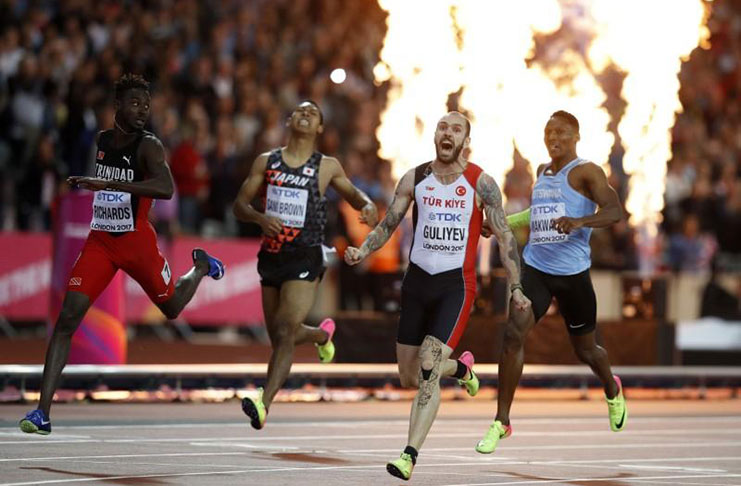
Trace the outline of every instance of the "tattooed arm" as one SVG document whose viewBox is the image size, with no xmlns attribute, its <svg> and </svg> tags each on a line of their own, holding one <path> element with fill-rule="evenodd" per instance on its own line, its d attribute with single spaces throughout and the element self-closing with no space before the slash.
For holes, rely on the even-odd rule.
<svg viewBox="0 0 741 486">
<path fill-rule="evenodd" d="M 477 182 L 476 191 L 484 206 L 484 211 L 494 235 L 498 241 L 500 252 L 500 258 L 507 274 L 513 301 L 518 309 L 523 309 L 530 305 L 530 301 L 524 296 L 520 282 L 521 271 L 520 266 L 520 261 L 515 238 L 507 222 L 502 203 L 502 196 L 499 188 L 494 180 L 487 173 L 481 173 Z"/>
<path fill-rule="evenodd" d="M 410 170 L 402 177 L 397 186 L 393 200 L 386 212 L 384 219 L 368 235 L 360 248 L 348 247 L 345 253 L 345 261 L 350 265 L 355 265 L 359 263 L 371 253 L 384 245 L 398 226 L 404 217 L 412 201 L 414 185 L 414 170 Z"/>
</svg>

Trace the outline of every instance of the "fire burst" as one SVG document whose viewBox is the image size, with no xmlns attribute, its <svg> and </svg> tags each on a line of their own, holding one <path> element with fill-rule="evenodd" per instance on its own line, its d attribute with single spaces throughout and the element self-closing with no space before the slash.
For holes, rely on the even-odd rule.
<svg viewBox="0 0 741 486">
<path fill-rule="evenodd" d="M 671 156 L 669 132 L 680 109 L 678 73 L 682 62 L 697 45 L 708 38 L 706 4 L 701 0 L 591 0 L 520 0 L 516 2 L 477 0 L 378 0 L 382 8 L 388 12 L 388 30 L 375 73 L 377 82 L 391 82 L 388 100 L 377 134 L 381 147 L 380 156 L 392 160 L 397 178 L 410 168 L 433 157 L 433 134 L 436 122 L 445 111 L 449 94 L 461 91 L 460 106 L 472 117 L 472 158 L 499 181 L 511 165 L 515 148 L 534 165 L 548 161 L 542 131 L 549 114 L 560 108 L 574 113 L 582 124 L 579 155 L 600 164 L 606 163 L 615 139 L 608 129 L 611 117 L 604 106 L 607 97 L 597 78 L 607 66 L 614 66 L 625 74 L 621 96 L 627 105 L 617 128 L 625 151 L 624 168 L 631 177 L 627 207 L 633 224 L 656 228 L 663 205 L 666 165 Z M 553 33 L 563 28 L 572 34 L 568 43 L 556 35 L 537 58 L 533 56 L 537 37 Z"/>
</svg>

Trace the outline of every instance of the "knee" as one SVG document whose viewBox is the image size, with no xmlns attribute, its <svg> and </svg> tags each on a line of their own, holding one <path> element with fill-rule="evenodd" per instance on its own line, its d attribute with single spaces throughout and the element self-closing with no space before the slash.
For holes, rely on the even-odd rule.
<svg viewBox="0 0 741 486">
<path fill-rule="evenodd" d="M 54 334 L 71 335 L 75 332 L 84 316 L 84 311 L 75 307 L 69 306 L 65 306 L 61 311 L 54 329 Z"/>
<path fill-rule="evenodd" d="M 595 361 L 597 357 L 599 352 L 598 348 L 595 346 L 593 347 L 578 347 L 574 349 L 575 352 L 578 358 L 581 362 L 589 364 Z"/>
<path fill-rule="evenodd" d="M 168 320 L 173 320 L 177 319 L 181 311 L 167 307 L 161 308 L 161 310 Z"/>
<path fill-rule="evenodd" d="M 422 381 L 439 380 L 439 370 L 442 360 L 442 342 L 428 336 L 425 340 L 420 350 L 420 384 Z"/>
<path fill-rule="evenodd" d="M 419 388 L 419 382 L 418 378 L 415 374 L 409 373 L 400 373 L 400 382 L 402 387 L 405 388 L 415 389 Z"/>
<path fill-rule="evenodd" d="M 288 320 L 280 318 L 276 318 L 273 324 L 275 331 L 270 335 L 274 345 L 285 345 L 294 341 L 294 325 Z"/>
<path fill-rule="evenodd" d="M 503 351 L 508 353 L 519 352 L 524 346 L 525 336 L 512 321 L 508 321 L 505 330 L 503 341 Z"/>
</svg>

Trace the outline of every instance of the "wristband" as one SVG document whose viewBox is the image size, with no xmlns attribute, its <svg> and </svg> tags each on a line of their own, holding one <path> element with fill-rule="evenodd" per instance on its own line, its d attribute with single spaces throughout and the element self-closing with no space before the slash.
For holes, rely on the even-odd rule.
<svg viewBox="0 0 741 486">
<path fill-rule="evenodd" d="M 515 290 L 519 289 L 521 291 L 523 291 L 523 287 L 521 283 L 510 284 L 510 291 L 512 294 Z"/>
</svg>

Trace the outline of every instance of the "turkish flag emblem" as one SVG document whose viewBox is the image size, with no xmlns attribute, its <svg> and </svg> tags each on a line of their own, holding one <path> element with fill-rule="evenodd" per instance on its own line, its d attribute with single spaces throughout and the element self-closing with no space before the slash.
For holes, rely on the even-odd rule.
<svg viewBox="0 0 741 486">
<path fill-rule="evenodd" d="M 464 186 L 460 185 L 456 187 L 455 191 L 457 196 L 464 196 L 466 193 L 466 189 Z"/>
</svg>

